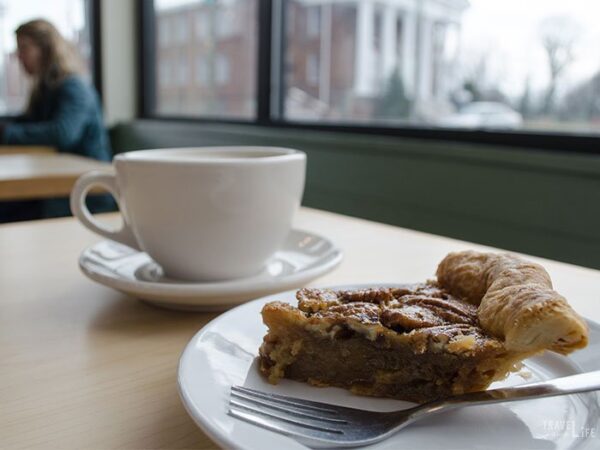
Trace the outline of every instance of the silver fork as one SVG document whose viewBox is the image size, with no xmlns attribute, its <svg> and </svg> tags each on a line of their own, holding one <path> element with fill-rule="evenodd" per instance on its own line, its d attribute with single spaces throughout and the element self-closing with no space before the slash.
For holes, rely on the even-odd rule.
<svg viewBox="0 0 600 450">
<path fill-rule="evenodd" d="M 232 386 L 229 407 L 229 415 L 292 437 L 309 447 L 351 447 L 369 445 L 385 439 L 414 421 L 442 412 L 466 406 L 479 405 L 565 395 L 592 391 L 600 389 L 600 370 L 552 380 L 465 394 L 427 403 L 403 410 L 390 412 L 373 412 L 300 399 L 283 395 L 267 393 L 240 386 Z"/>
</svg>

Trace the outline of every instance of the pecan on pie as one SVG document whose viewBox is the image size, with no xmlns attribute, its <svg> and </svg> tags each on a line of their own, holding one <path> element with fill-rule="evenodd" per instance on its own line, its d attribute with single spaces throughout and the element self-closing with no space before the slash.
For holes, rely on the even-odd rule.
<svg viewBox="0 0 600 450">
<path fill-rule="evenodd" d="M 304 381 L 316 386 L 336 386 L 349 389 L 356 394 L 394 398 L 419 402 L 487 388 L 491 382 L 505 378 L 512 371 L 518 370 L 523 359 L 545 350 L 566 354 L 587 344 L 588 331 L 584 320 L 574 312 L 563 297 L 554 291 L 548 274 L 541 266 L 512 255 L 467 251 L 449 254 L 438 266 L 436 281 L 395 287 L 350 291 L 303 289 L 297 292 L 298 308 L 282 302 L 272 302 L 264 306 L 261 317 L 269 329 L 260 349 L 260 370 L 272 384 L 283 378 Z"/>
</svg>

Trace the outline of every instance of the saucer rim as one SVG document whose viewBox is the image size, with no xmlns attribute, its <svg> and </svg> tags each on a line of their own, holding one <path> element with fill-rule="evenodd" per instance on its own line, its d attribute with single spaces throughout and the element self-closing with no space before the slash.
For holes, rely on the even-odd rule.
<svg viewBox="0 0 600 450">
<path fill-rule="evenodd" d="M 331 243 L 331 249 L 322 257 L 323 263 L 306 270 L 302 270 L 278 277 L 269 277 L 256 282 L 257 275 L 249 277 L 215 282 L 194 282 L 170 283 L 135 280 L 120 277 L 115 273 L 111 276 L 95 270 L 84 263 L 85 255 L 102 242 L 113 242 L 109 239 L 104 239 L 85 248 L 81 253 L 78 259 L 78 265 L 81 272 L 90 279 L 103 285 L 131 295 L 149 295 L 154 297 L 175 296 L 182 299 L 200 296 L 205 297 L 210 296 L 214 298 L 248 294 L 260 294 L 272 291 L 272 289 L 284 290 L 296 287 L 301 283 L 309 281 L 330 272 L 340 264 L 344 256 L 343 250 L 330 239 L 320 234 L 305 230 L 295 228 L 291 230 Z M 171 299 L 161 297 L 160 302 L 176 303 L 177 298 Z M 157 299 L 143 297 L 146 301 L 160 301 Z M 214 302 L 210 305 L 224 304 Z M 231 302 L 237 304 L 241 302 Z M 140 251 L 136 253 L 145 253 Z"/>
</svg>

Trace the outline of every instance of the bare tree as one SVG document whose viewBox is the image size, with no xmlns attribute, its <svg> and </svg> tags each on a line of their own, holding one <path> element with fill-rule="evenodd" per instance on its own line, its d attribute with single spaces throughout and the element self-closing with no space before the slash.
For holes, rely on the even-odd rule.
<svg viewBox="0 0 600 450">
<path fill-rule="evenodd" d="M 550 80 L 545 96 L 543 109 L 544 113 L 549 114 L 553 109 L 557 89 L 560 79 L 574 60 L 574 49 L 579 36 L 579 27 L 577 23 L 573 18 L 566 16 L 553 16 L 545 19 L 541 22 L 540 29 L 540 33 L 542 44 L 546 52 L 549 70 Z"/>
</svg>

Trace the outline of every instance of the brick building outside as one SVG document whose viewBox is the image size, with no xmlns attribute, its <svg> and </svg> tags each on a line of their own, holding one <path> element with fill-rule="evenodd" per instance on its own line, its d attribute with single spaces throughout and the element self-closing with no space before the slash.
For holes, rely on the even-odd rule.
<svg viewBox="0 0 600 450">
<path fill-rule="evenodd" d="M 286 116 L 297 119 L 370 119 L 378 100 L 386 94 L 386 87 L 396 72 L 413 113 L 424 115 L 447 98 L 458 82 L 456 72 L 461 16 L 469 5 L 468 0 L 288 0 L 286 4 L 286 45 L 284 54 L 285 108 Z M 217 1 L 199 1 L 157 11 L 157 109 L 161 114 L 252 117 L 255 113 L 257 37 L 257 0 L 221 0 Z"/>
</svg>

